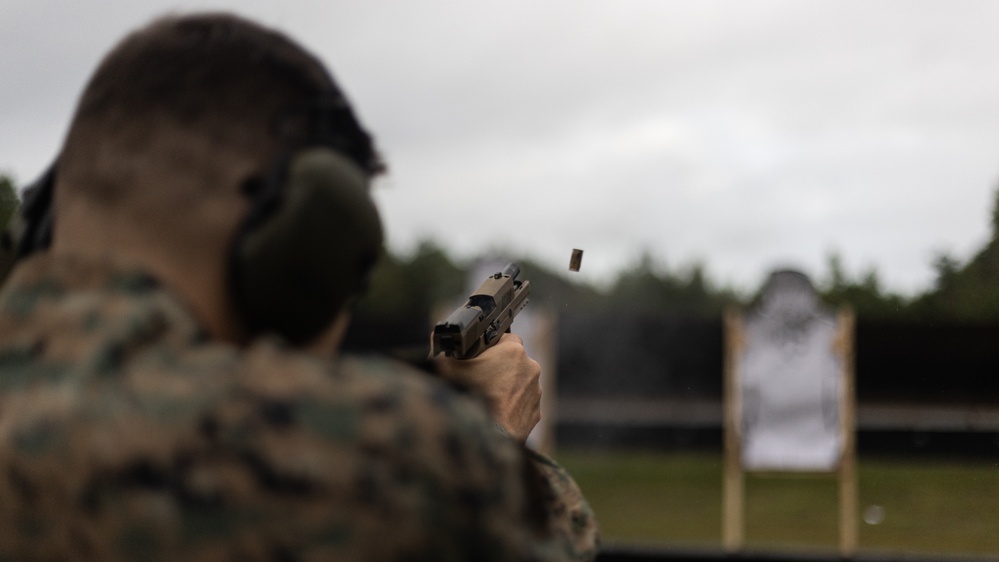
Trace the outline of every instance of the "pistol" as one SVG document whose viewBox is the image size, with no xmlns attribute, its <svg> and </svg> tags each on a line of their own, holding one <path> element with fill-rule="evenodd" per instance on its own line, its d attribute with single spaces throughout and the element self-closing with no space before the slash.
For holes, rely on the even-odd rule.
<svg viewBox="0 0 999 562">
<path fill-rule="evenodd" d="M 445 320 L 436 324 L 432 334 L 432 357 L 443 352 L 446 356 L 462 359 L 473 358 L 498 341 L 503 333 L 508 332 L 516 315 L 527 306 L 530 289 L 530 281 L 516 279 L 520 274 L 520 267 L 512 262 L 501 271 L 489 276 L 469 298 L 466 303 L 458 308 Z"/>
</svg>

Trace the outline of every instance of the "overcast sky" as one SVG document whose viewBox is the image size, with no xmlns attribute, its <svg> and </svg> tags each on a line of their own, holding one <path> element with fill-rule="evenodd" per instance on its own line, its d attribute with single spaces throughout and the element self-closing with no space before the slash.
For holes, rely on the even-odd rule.
<svg viewBox="0 0 999 562">
<path fill-rule="evenodd" d="M 387 157 L 391 173 L 375 188 L 393 249 L 405 251 L 429 236 L 466 258 L 500 246 L 566 270 L 572 248 L 585 249 L 581 279 L 604 281 L 647 251 L 671 268 L 701 261 L 712 280 L 754 290 L 773 266 L 797 266 L 821 280 L 829 253 L 839 252 L 850 274 L 876 267 L 889 288 L 907 293 L 927 288 L 933 280 L 932 258 L 944 250 L 964 261 L 986 241 L 999 168 L 999 2 L 752 1 L 710 2 L 543 0 L 484 2 L 425 0 L 176 2 L 149 0 L 0 0 L 0 168 L 24 184 L 38 174 L 57 152 L 78 93 L 101 56 L 126 32 L 169 10 L 231 9 L 289 33 L 319 55 L 333 70 Z"/>
</svg>

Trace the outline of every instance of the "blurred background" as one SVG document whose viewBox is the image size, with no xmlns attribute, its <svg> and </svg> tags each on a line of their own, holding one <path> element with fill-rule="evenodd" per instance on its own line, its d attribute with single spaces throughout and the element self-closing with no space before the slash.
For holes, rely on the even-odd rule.
<svg viewBox="0 0 999 562">
<path fill-rule="evenodd" d="M 609 557 L 616 552 L 714 552 L 721 542 L 722 311 L 751 305 L 771 270 L 792 267 L 809 275 L 827 306 L 850 304 L 857 313 L 856 348 L 861 552 L 983 557 L 998 552 L 999 366 L 999 102 L 999 4 L 983 1 L 768 1 L 718 2 L 521 0 L 485 5 L 451 0 L 338 2 L 260 0 L 226 1 L 109 0 L 98 5 L 73 0 L 0 1 L 0 182 L 15 191 L 31 181 L 57 154 L 78 93 L 100 58 L 123 34 L 162 13 L 210 9 L 234 11 L 286 31 L 329 64 L 384 153 L 390 169 L 374 188 L 389 234 L 388 250 L 348 342 L 356 352 L 421 347 L 440 312 L 463 302 L 483 261 L 517 260 L 533 286 L 530 310 L 547 315 L 555 400 L 549 411 L 554 455 L 574 473 L 600 516 Z M 837 535 L 835 482 L 821 479 L 774 480 L 750 477 L 747 483 L 747 543 L 763 552 L 834 553 Z M 585 250 L 580 272 L 567 271 L 572 248 Z"/>
</svg>

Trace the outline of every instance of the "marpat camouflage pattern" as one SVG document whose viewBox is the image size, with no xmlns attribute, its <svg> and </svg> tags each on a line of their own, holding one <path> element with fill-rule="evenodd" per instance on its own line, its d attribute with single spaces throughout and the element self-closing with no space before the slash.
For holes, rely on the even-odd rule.
<svg viewBox="0 0 999 562">
<path fill-rule="evenodd" d="M 597 554 L 596 520 L 569 474 L 548 459 L 529 452 L 495 430 L 480 402 L 408 367 L 382 359 L 345 359 L 334 365 L 290 350 L 275 341 L 261 341 L 244 350 L 208 341 L 191 316 L 172 295 L 141 273 L 116 271 L 106 265 L 42 256 L 20 263 L 0 296 L 0 560 L 470 560 L 589 560 Z"/>
</svg>

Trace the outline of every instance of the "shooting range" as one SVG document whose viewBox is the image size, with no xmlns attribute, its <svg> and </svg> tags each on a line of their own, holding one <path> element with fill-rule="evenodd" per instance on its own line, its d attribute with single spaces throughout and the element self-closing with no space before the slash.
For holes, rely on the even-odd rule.
<svg viewBox="0 0 999 562">
<path fill-rule="evenodd" d="M 97 10 L 85 3 L 51 0 L 2 4 L 0 57 L 8 78 L 0 88 L 0 185 L 20 190 L 50 164 L 86 77 L 114 38 L 166 12 L 208 9 L 236 12 L 289 33 L 329 65 L 389 166 L 371 188 L 387 229 L 385 256 L 354 316 L 344 349 L 349 353 L 381 354 L 418 364 L 426 360 L 429 329 L 459 306 L 484 278 L 516 260 L 532 284 L 530 303 L 512 325 L 542 369 L 542 418 L 528 442 L 570 470 L 598 515 L 603 537 L 599 561 L 878 561 L 999 560 L 999 157 L 998 2 L 855 2 L 756 0 L 745 2 L 516 2 L 500 4 L 379 0 L 361 3 L 276 2 L 257 0 L 110 0 Z M 788 271 L 770 280 L 775 265 L 808 273 L 807 281 Z"/>
</svg>

